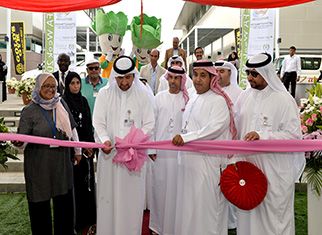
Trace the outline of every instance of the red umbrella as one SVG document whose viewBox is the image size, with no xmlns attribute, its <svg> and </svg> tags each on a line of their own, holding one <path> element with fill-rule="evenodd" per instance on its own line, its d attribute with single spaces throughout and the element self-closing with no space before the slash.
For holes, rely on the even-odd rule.
<svg viewBox="0 0 322 235">
<path fill-rule="evenodd" d="M 187 0 L 185 1 L 189 1 L 201 4 L 208 5 L 224 6 L 229 7 L 252 9 L 261 8 L 273 8 L 282 7 L 300 4 L 315 1 L 313 0 Z"/>
<path fill-rule="evenodd" d="M 260 169 L 250 162 L 242 161 L 237 162 L 237 163 L 229 165 L 223 172 L 220 179 L 220 188 L 226 199 L 239 208 L 245 210 L 250 210 L 258 206 L 264 199 L 266 195 L 268 183 L 266 177 Z"/>
<path fill-rule="evenodd" d="M 26 11 L 39 12 L 64 12 L 81 10 L 101 7 L 114 4 L 122 0 L 94 0 L 96 1 L 88 0 L 72 0 L 68 1 L 64 0 L 51 0 L 53 1 L 47 0 L 0 0 L 0 6 L 13 9 Z"/>
</svg>

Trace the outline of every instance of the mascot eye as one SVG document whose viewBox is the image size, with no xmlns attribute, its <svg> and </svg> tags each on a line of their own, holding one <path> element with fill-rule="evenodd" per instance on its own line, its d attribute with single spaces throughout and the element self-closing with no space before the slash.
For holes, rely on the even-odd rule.
<svg viewBox="0 0 322 235">
<path fill-rule="evenodd" d="M 120 37 L 119 35 L 118 42 L 121 43 L 122 39 L 121 35 Z"/>
<path fill-rule="evenodd" d="M 108 40 L 111 41 L 112 41 L 113 37 L 110 33 L 108 36 Z"/>
<path fill-rule="evenodd" d="M 141 53 L 141 49 L 139 48 L 137 48 L 137 53 L 141 54 L 139 53 Z"/>
<path fill-rule="evenodd" d="M 147 50 L 147 51 L 148 56 L 151 52 L 151 50 Z"/>
</svg>

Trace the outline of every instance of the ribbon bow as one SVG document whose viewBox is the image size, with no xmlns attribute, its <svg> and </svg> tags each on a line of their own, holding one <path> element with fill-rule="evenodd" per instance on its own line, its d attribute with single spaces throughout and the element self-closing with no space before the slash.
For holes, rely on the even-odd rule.
<svg viewBox="0 0 322 235">
<path fill-rule="evenodd" d="M 137 148 L 138 144 L 146 142 L 149 140 L 150 136 L 146 134 L 140 129 L 138 129 L 133 126 L 132 126 L 129 133 L 122 139 L 123 138 L 116 137 L 116 144 L 115 144 L 117 151 L 117 153 L 113 159 L 113 163 L 115 163 L 123 165 L 127 167 L 129 171 L 140 171 L 144 163 L 147 158 L 146 150 Z"/>
</svg>

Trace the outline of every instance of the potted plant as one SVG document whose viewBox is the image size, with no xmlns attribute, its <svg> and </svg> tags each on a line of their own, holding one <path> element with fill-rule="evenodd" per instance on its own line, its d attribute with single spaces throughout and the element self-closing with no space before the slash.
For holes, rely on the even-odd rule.
<svg viewBox="0 0 322 235">
<path fill-rule="evenodd" d="M 304 139 L 322 139 L 322 85 L 316 82 L 308 92 L 308 99 L 301 99 L 301 127 L 303 134 Z M 305 172 L 307 173 L 305 177 L 309 185 L 317 195 L 321 196 L 322 184 L 322 174 L 318 172 L 322 169 L 322 151 L 316 151 L 314 152 L 307 152 L 306 155 L 307 160 Z"/>
<path fill-rule="evenodd" d="M 30 103 L 31 99 L 31 94 L 35 86 L 35 78 L 26 78 L 28 79 L 23 79 L 19 81 L 17 86 L 16 87 L 16 92 L 19 97 L 22 97 L 23 101 L 24 104 L 26 105 Z"/>
<path fill-rule="evenodd" d="M 8 158 L 15 159 L 13 160 L 18 160 L 20 159 L 16 157 L 18 152 L 16 148 L 8 141 L 0 141 L 0 163 L 6 170 L 7 168 L 6 162 L 8 161 Z M 9 132 L 8 128 L 4 123 L 4 117 L 0 118 L 0 133 L 7 133 Z"/>
<path fill-rule="evenodd" d="M 321 196 L 322 188 L 322 151 L 314 151 L 312 152 L 306 152 L 306 165 L 304 173 L 304 178 L 307 182 L 308 202 L 308 229 L 309 235 L 314 234 L 320 234 L 320 219 L 322 216 L 322 194 Z M 303 134 L 303 139 L 322 139 L 322 85 L 316 82 L 313 86 L 308 92 L 308 99 L 301 99 L 301 126 Z"/>
<path fill-rule="evenodd" d="M 19 82 L 15 77 L 11 77 L 13 78 L 7 80 L 6 82 L 8 89 L 8 93 L 10 94 L 14 94 L 16 89 L 16 85 L 17 86 Z"/>
</svg>

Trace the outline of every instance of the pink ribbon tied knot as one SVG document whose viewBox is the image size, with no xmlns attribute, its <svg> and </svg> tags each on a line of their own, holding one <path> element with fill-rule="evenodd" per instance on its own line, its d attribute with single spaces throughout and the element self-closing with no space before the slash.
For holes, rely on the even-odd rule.
<svg viewBox="0 0 322 235">
<path fill-rule="evenodd" d="M 129 171 L 140 171 L 145 162 L 147 158 L 146 149 L 140 148 L 140 144 L 149 141 L 150 136 L 146 134 L 140 129 L 136 129 L 134 125 L 131 128 L 129 133 L 123 138 L 116 137 L 116 145 L 117 153 L 113 159 L 113 163 L 119 164 L 123 165 L 128 168 Z"/>
</svg>

